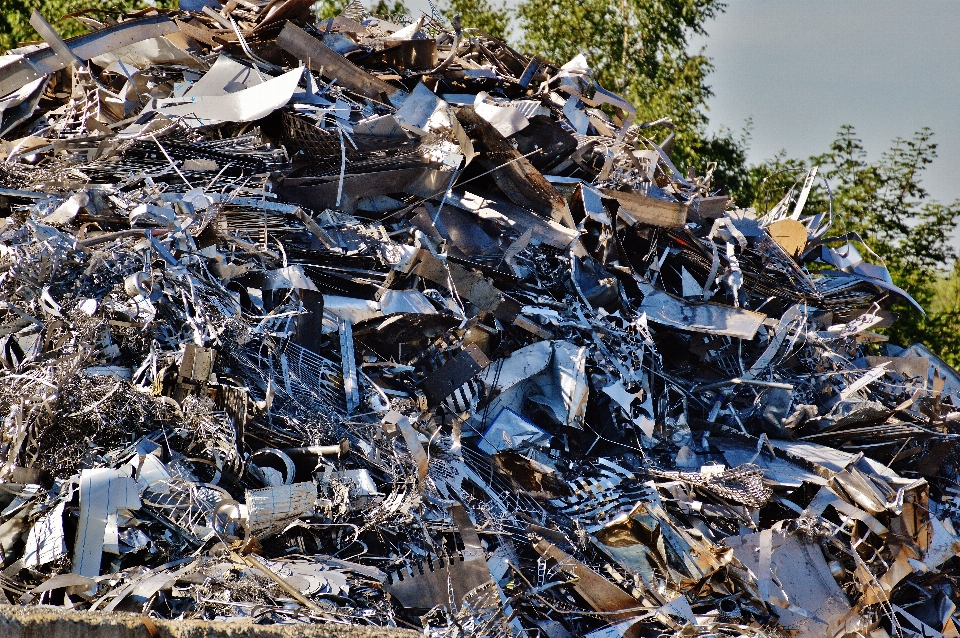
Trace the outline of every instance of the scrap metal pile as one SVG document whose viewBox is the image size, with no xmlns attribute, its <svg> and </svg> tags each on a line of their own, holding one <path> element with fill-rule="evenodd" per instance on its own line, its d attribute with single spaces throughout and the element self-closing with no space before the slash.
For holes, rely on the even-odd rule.
<svg viewBox="0 0 960 638">
<path fill-rule="evenodd" d="M 807 210 L 815 167 L 769 212 L 737 208 L 706 173 L 681 175 L 670 159 L 670 121 L 637 122 L 633 105 L 597 85 L 584 57 L 557 67 L 480 33 L 427 16 L 406 24 L 389 24 L 352 5 L 337 18 L 316 22 L 303 0 L 232 0 L 100 21 L 80 15 L 90 34 L 63 41 L 38 13 L 32 22 L 45 41 L 0 56 L 0 419 L 0 592 L 10 603 L 266 623 L 328 622 L 411 628 L 430 636 L 919 636 L 957 637 L 960 376 L 922 346 L 894 347 L 875 331 L 892 323 L 891 304 L 908 298 L 855 235 L 834 231 L 831 210 Z"/>
</svg>

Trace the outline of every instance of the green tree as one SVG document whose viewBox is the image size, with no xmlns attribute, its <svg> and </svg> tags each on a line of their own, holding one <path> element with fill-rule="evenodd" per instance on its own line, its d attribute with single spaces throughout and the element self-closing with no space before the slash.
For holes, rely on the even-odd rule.
<svg viewBox="0 0 960 638">
<path fill-rule="evenodd" d="M 743 207 L 753 207 L 761 214 L 771 209 L 790 188 L 798 185 L 798 178 L 801 179 L 808 169 L 807 161 L 801 159 L 788 157 L 785 150 L 781 150 L 777 155 L 766 161 L 747 167 L 745 178 L 736 193 L 737 204 Z M 823 204 L 819 199 L 821 191 L 814 188 L 808 210 L 813 210 Z"/>
<path fill-rule="evenodd" d="M 898 327 L 892 339 L 902 343 L 923 342 L 956 369 L 960 369 L 960 312 L 960 259 L 954 261 L 953 270 L 948 276 L 939 276 L 926 286 L 928 303 L 926 315 L 921 317 L 911 316 L 908 321 L 901 321 L 902 325 Z"/>
<path fill-rule="evenodd" d="M 953 365 L 960 365 L 960 333 L 957 329 L 960 314 L 960 265 L 950 239 L 960 222 L 960 200 L 948 205 L 932 199 L 922 185 L 923 172 L 936 159 L 936 147 L 931 129 L 923 128 L 910 139 L 896 139 L 877 161 L 871 162 L 853 126 L 843 126 L 828 152 L 803 162 L 780 155 L 769 161 L 751 168 L 743 193 L 761 213 L 767 211 L 810 165 L 819 165 L 821 175 L 830 182 L 835 220 L 831 235 L 856 232 L 887 266 L 895 283 L 911 294 L 928 313 L 923 316 L 906 303 L 897 303 L 894 308 L 902 317 L 887 331 L 893 343 L 922 342 Z M 811 192 L 806 211 L 826 211 L 830 203 L 827 189 L 819 188 Z"/>
<path fill-rule="evenodd" d="M 406 16 L 410 13 L 408 9 L 405 5 L 402 0 L 395 0 L 392 4 L 385 0 L 378 0 L 376 4 L 372 5 L 369 11 L 371 14 L 382 17 Z"/>
<path fill-rule="evenodd" d="M 475 28 L 491 36 L 505 40 L 509 39 L 511 23 L 511 13 L 505 2 L 497 5 L 486 0 L 449 0 L 439 8 L 446 21 L 451 21 L 455 15 L 461 15 L 461 25 L 465 28 Z"/>
<path fill-rule="evenodd" d="M 339 15 L 349 8 L 360 12 L 372 14 L 385 19 L 408 15 L 409 11 L 402 0 L 394 0 L 392 4 L 386 0 L 380 0 L 366 8 L 359 2 L 351 2 L 347 0 L 320 0 L 312 5 L 311 9 L 314 16 L 319 20 L 324 20 Z"/>
<path fill-rule="evenodd" d="M 95 5 L 86 0 L 8 0 L 4 0 L 3 10 L 0 14 L 0 51 L 5 51 L 17 47 L 19 43 L 40 40 L 39 36 L 29 22 L 33 9 L 37 9 L 62 37 L 66 38 L 86 33 L 88 29 L 80 22 L 65 16 L 80 12 L 94 19 L 138 10 L 150 7 L 177 7 L 177 0 L 160 0 L 153 2 L 142 0 L 102 0 Z"/>
<path fill-rule="evenodd" d="M 336 0 L 321 0 L 311 5 L 311 10 L 317 21 L 324 20 L 335 17 L 341 13 L 348 3 Z"/>
<path fill-rule="evenodd" d="M 487 0 L 448 0 L 448 2 L 438 5 L 437 9 L 448 22 L 456 15 L 461 15 L 461 25 L 466 28 L 475 28 L 497 38 L 507 39 L 510 30 L 511 14 L 505 2 L 498 6 L 491 3 Z M 387 0 L 377 0 L 376 4 L 371 4 L 369 9 L 362 9 L 373 15 L 386 18 L 393 18 L 410 14 L 409 10 L 401 0 L 393 0 L 392 4 Z M 312 6 L 312 10 L 318 20 L 325 19 L 339 15 L 350 3 L 340 0 L 321 0 Z"/>
<path fill-rule="evenodd" d="M 714 172 L 713 187 L 727 191 L 738 202 L 743 200 L 743 193 L 749 186 L 750 181 L 747 154 L 749 146 L 751 122 L 748 121 L 742 132 L 738 135 L 728 128 L 721 127 L 717 133 L 712 135 L 688 135 L 689 148 L 675 153 L 678 160 L 701 171 L 706 162 L 716 162 L 717 166 Z"/>
</svg>

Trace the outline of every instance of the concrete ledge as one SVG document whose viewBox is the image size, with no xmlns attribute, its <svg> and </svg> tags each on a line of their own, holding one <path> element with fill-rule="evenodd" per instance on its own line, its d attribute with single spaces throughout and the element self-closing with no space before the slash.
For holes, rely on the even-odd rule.
<svg viewBox="0 0 960 638">
<path fill-rule="evenodd" d="M 0 635 L 4 638 L 259 638 L 411 638 L 423 637 L 421 633 L 408 630 L 328 624 L 306 625 L 257 625 L 246 623 L 219 622 L 192 620 L 175 621 L 151 619 L 158 633 L 154 635 L 139 615 L 125 613 L 106 613 L 71 611 L 51 606 L 28 606 L 0 605 Z"/>
</svg>

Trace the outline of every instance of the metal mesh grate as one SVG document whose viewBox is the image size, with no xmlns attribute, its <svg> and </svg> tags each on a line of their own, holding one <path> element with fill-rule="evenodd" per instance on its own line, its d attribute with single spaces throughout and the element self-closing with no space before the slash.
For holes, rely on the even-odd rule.
<svg viewBox="0 0 960 638">
<path fill-rule="evenodd" d="M 291 153 L 300 151 L 310 160 L 328 167 L 339 166 L 342 158 L 341 143 L 341 137 L 336 130 L 326 130 L 321 128 L 314 122 L 300 115 L 284 112 L 283 117 L 285 143 Z M 347 161 L 355 161 L 359 158 L 359 154 L 349 142 L 345 143 Z"/>
<path fill-rule="evenodd" d="M 743 464 L 715 474 L 707 474 L 699 472 L 666 472 L 651 470 L 651 474 L 691 484 L 710 491 L 723 499 L 734 501 L 752 507 L 760 507 L 767 503 L 772 496 L 772 492 L 763 482 L 763 470 L 758 466 L 751 464 Z"/>
</svg>

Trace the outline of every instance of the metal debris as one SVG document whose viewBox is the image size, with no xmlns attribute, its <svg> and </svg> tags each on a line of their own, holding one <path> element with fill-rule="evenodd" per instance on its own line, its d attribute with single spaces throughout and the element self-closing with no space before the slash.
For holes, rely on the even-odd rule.
<svg viewBox="0 0 960 638">
<path fill-rule="evenodd" d="M 101 23 L 86 18 L 91 34 L 63 41 L 39 13 L 32 20 L 46 42 L 0 56 L 0 418 L 0 590 L 7 602 L 190 618 L 272 623 L 341 623 L 412 628 L 427 636 L 783 636 L 958 637 L 960 375 L 919 344 L 898 348 L 877 331 L 895 321 L 890 305 L 908 297 L 856 235 L 831 236 L 831 212 L 807 210 L 815 167 L 770 211 L 741 210 L 704 175 L 681 175 L 667 154 L 670 121 L 635 122 L 633 106 L 596 85 L 582 56 L 558 68 L 477 32 L 427 17 L 396 25 L 350 8 L 337 18 L 315 23 L 301 0 L 238 0 L 216 10 L 149 11 Z"/>
</svg>

